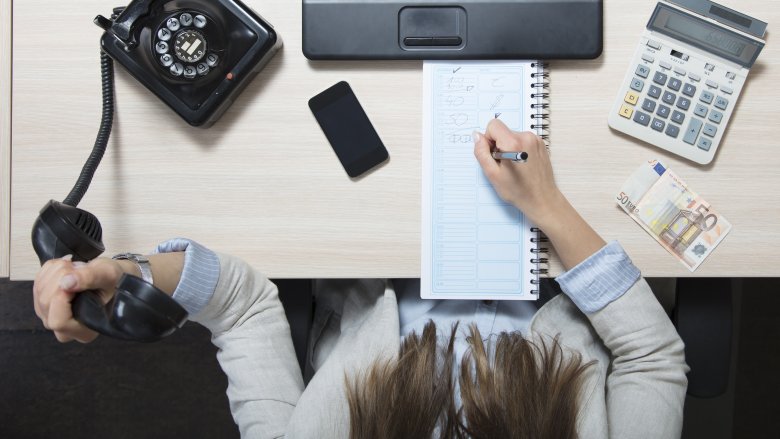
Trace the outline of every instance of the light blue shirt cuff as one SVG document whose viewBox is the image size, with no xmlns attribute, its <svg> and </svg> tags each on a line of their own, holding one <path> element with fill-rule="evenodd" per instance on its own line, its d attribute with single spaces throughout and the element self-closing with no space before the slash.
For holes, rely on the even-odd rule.
<svg viewBox="0 0 780 439">
<path fill-rule="evenodd" d="M 214 252 L 195 242 L 184 238 L 175 238 L 158 245 L 153 253 L 185 252 L 185 257 L 182 275 L 172 297 L 185 308 L 190 316 L 198 314 L 208 303 L 212 297 L 219 279 L 220 267 L 218 256 Z"/>
<path fill-rule="evenodd" d="M 593 313 L 602 309 L 625 294 L 639 279 L 641 274 L 617 241 L 613 241 L 573 268 L 556 279 L 564 293 L 571 299 L 580 310 L 586 313 Z"/>
</svg>

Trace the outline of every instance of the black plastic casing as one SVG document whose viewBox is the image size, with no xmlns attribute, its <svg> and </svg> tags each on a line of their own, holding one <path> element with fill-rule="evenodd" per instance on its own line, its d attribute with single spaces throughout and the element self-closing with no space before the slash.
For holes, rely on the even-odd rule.
<svg viewBox="0 0 780 439">
<path fill-rule="evenodd" d="M 311 60 L 342 59 L 593 59 L 601 55 L 603 47 L 603 0 L 416 0 L 394 1 L 303 0 L 303 54 Z"/>
<path fill-rule="evenodd" d="M 389 154 L 382 141 L 348 83 L 342 80 L 309 100 L 309 107 L 349 177 L 355 178 L 389 159 Z M 334 107 L 338 102 L 342 105 Z"/>
<path fill-rule="evenodd" d="M 132 35 L 138 44 L 128 49 L 126 43 L 110 30 L 106 31 L 101 38 L 101 48 L 135 78 L 164 102 L 192 126 L 208 127 L 217 121 L 252 80 L 282 46 L 282 42 L 272 26 L 239 0 L 161 0 L 152 2 L 149 13 L 133 24 Z M 154 35 L 165 19 L 178 10 L 196 11 L 207 17 L 212 28 L 206 36 L 212 48 L 216 49 L 220 56 L 220 62 L 208 75 L 191 80 L 174 77 L 161 68 L 153 47 Z"/>
</svg>

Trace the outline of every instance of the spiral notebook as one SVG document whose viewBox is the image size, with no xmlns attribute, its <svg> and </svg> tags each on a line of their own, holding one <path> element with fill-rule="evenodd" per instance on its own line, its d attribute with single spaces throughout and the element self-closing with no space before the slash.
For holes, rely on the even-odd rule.
<svg viewBox="0 0 780 439">
<path fill-rule="evenodd" d="M 538 245 L 546 240 L 534 225 L 515 208 L 500 199 L 483 173 L 473 154 L 472 131 L 483 131 L 491 119 L 499 118 L 511 129 L 518 131 L 533 131 L 548 140 L 548 82 L 544 64 L 536 61 L 425 61 L 424 66 L 424 93 L 422 220 L 421 297 L 429 299 L 537 300 L 539 275 L 545 273 L 545 249 Z"/>
</svg>

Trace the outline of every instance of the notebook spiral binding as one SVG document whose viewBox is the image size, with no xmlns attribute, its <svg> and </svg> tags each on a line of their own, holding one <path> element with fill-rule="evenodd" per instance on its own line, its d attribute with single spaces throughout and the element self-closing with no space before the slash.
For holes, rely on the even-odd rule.
<svg viewBox="0 0 780 439">
<path fill-rule="evenodd" d="M 549 248 L 545 247 L 538 247 L 530 250 L 534 255 L 529 261 L 534 268 L 530 269 L 530 273 L 533 275 L 544 275 L 548 274 L 548 269 L 546 266 L 549 261 L 548 256 Z M 536 234 L 536 236 L 531 238 L 531 243 L 546 243 L 550 241 L 539 228 L 534 227 L 530 229 L 532 233 Z M 534 279 L 530 282 L 534 285 L 539 285 L 539 279 Z M 534 289 L 530 293 L 538 296 L 539 292 L 539 289 Z"/>
<path fill-rule="evenodd" d="M 550 85 L 549 80 L 548 64 L 543 62 L 533 62 L 530 67 L 536 70 L 530 75 L 533 81 L 530 86 L 535 90 L 530 97 L 532 103 L 530 107 L 532 111 L 530 116 L 534 121 L 531 127 L 544 141 L 546 146 L 549 148 L 549 122 L 550 112 L 549 89 Z"/>
<path fill-rule="evenodd" d="M 531 85 L 534 91 L 531 95 L 531 119 L 534 121 L 531 127 L 543 140 L 548 149 L 550 145 L 549 135 L 550 136 L 549 124 L 550 110 L 549 89 L 550 85 L 549 80 L 548 64 L 543 62 L 533 62 L 530 67 L 536 70 L 530 75 L 533 81 Z M 547 269 L 549 248 L 545 247 L 538 247 L 531 250 L 534 256 L 529 260 L 533 268 L 529 271 L 535 276 L 548 274 L 549 269 Z M 537 236 L 531 238 L 531 242 L 535 244 L 540 243 L 546 243 L 550 241 L 539 228 L 534 227 L 530 231 Z M 539 292 L 538 287 L 530 292 L 538 297 Z M 540 282 L 538 278 L 532 280 L 531 283 L 538 286 Z"/>
</svg>

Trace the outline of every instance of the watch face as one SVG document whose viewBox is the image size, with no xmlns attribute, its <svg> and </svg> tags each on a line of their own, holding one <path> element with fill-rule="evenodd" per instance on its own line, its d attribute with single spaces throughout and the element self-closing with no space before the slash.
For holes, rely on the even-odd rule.
<svg viewBox="0 0 780 439">
<path fill-rule="evenodd" d="M 199 61 L 205 56 L 207 49 L 206 39 L 201 33 L 194 30 L 188 30 L 181 32 L 176 36 L 174 44 L 174 52 L 177 58 L 188 63 L 194 63 Z"/>
</svg>

